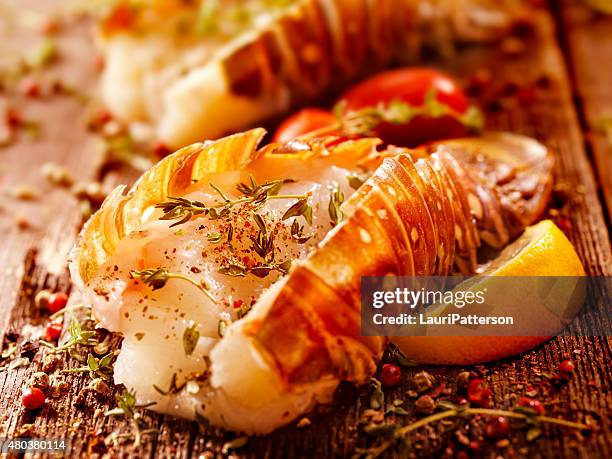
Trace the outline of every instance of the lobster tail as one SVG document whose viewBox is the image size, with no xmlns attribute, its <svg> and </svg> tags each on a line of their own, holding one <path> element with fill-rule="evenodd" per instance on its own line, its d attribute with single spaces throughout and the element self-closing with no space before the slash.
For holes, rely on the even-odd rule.
<svg viewBox="0 0 612 459">
<path fill-rule="evenodd" d="M 538 216 L 533 213 L 526 213 L 526 209 L 537 210 L 548 200 L 551 182 L 552 160 L 549 152 L 538 143 L 522 137 L 493 134 L 477 141 L 478 149 L 460 148 L 463 141 L 442 143 L 432 147 L 430 156 L 413 160 L 408 149 L 394 157 L 386 158 L 377 170 L 342 207 L 345 218 L 306 260 L 296 264 L 272 303 L 265 319 L 251 329 L 252 335 L 271 357 L 283 378 L 290 384 L 302 384 L 329 377 L 364 383 L 373 374 L 386 342 L 383 337 L 362 337 L 359 325 L 361 276 L 417 276 L 446 275 L 454 271 L 473 275 L 477 266 L 477 252 L 482 242 L 498 247 L 520 232 Z M 511 172 L 520 155 L 523 166 L 529 154 L 538 179 L 524 183 L 526 169 Z M 519 186 L 523 187 L 521 197 L 517 195 Z M 512 149 L 521 144 L 520 153 Z M 495 158 L 501 151 L 504 156 Z"/>
</svg>

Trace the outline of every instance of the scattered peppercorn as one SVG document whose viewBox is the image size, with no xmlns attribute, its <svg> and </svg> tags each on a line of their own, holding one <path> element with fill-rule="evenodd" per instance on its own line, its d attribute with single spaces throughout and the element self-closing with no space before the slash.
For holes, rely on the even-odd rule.
<svg viewBox="0 0 612 459">
<path fill-rule="evenodd" d="M 47 325 L 45 335 L 45 340 L 49 342 L 54 342 L 58 340 L 61 335 L 63 325 L 58 322 L 52 322 Z"/>
<path fill-rule="evenodd" d="M 472 403 L 478 406 L 485 407 L 489 406 L 490 402 L 491 394 L 491 390 L 487 387 L 482 379 L 477 378 L 470 381 L 467 391 L 468 400 Z"/>
<path fill-rule="evenodd" d="M 50 295 L 51 297 L 51 293 L 50 291 L 45 289 L 46 290 L 42 290 L 37 293 L 34 299 L 35 306 L 39 309 L 44 310 L 48 309 L 49 301 Z"/>
<path fill-rule="evenodd" d="M 559 365 L 558 367 L 558 371 L 563 374 L 568 374 L 573 372 L 575 368 L 575 366 L 574 362 L 568 359 L 567 360 L 563 360 Z"/>
<path fill-rule="evenodd" d="M 415 404 L 415 408 L 417 413 L 425 415 L 432 414 L 435 409 L 435 401 L 431 396 L 427 395 L 423 395 L 416 400 Z"/>
<path fill-rule="evenodd" d="M 435 381 L 435 377 L 429 373 L 422 371 L 424 372 L 417 373 L 413 379 L 413 383 L 417 392 L 422 393 L 434 387 Z"/>
<path fill-rule="evenodd" d="M 392 387 L 398 385 L 401 379 L 401 371 L 398 365 L 392 364 L 384 364 L 381 371 L 380 379 L 383 385 L 387 387 Z"/>
<path fill-rule="evenodd" d="M 509 431 L 509 423 L 507 418 L 502 416 L 498 416 L 493 418 L 489 420 L 485 428 L 485 432 L 488 438 L 497 439 L 504 438 L 508 435 Z"/>
<path fill-rule="evenodd" d="M 59 311 L 65 307 L 67 303 L 68 297 L 66 293 L 62 292 L 57 292 L 50 295 L 48 303 L 48 308 L 51 313 L 55 313 Z"/>
<path fill-rule="evenodd" d="M 29 383 L 29 387 L 37 388 L 43 391 L 43 392 L 47 390 L 49 386 L 50 380 L 49 376 L 43 372 L 36 372 L 32 374 Z"/>
<path fill-rule="evenodd" d="M 45 396 L 42 390 L 36 387 L 29 387 L 23 391 L 22 402 L 23 405 L 26 409 L 31 411 L 36 410 L 43 406 L 45 402 Z"/>
</svg>

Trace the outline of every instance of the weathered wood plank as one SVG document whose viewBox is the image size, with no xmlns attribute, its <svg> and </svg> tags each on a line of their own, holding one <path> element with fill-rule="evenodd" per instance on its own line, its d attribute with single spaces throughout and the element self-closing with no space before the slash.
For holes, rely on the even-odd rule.
<svg viewBox="0 0 612 459">
<path fill-rule="evenodd" d="M 476 48 L 462 50 L 451 63 L 438 63 L 467 80 L 477 71 L 485 69 L 493 76 L 492 87 L 483 92 L 513 92 L 497 110 L 488 113 L 488 126 L 493 129 L 508 129 L 537 137 L 557 152 L 556 172 L 561 188 L 571 190 L 558 213 L 572 223 L 565 226 L 590 275 L 612 274 L 610 244 L 591 168 L 584 150 L 584 141 L 570 94 L 564 61 L 556 45 L 549 18 L 543 18 L 539 40 L 529 39 L 524 53 L 513 56 L 496 49 Z M 554 373 L 563 355 L 571 355 L 576 364 L 576 370 L 570 382 L 559 389 L 540 389 L 538 396 L 549 403 L 546 410 L 554 416 L 584 421 L 589 414 L 597 418 L 602 428 L 586 443 L 580 442 L 568 431 L 547 428 L 545 437 L 531 444 L 526 443 L 523 434 L 512 433 L 510 446 L 495 452 L 488 443 L 477 455 L 490 458 L 496 455 L 542 457 L 612 457 L 612 447 L 609 427 L 612 396 L 609 363 L 612 352 L 609 338 L 557 338 L 524 355 L 478 367 L 492 387 L 495 406 L 512 406 L 517 383 L 527 385 L 544 373 Z M 27 324 L 34 324 L 33 333 L 40 332 L 44 318 L 34 310 L 32 302 L 34 292 L 43 288 L 68 288 L 68 277 L 63 269 L 66 253 L 74 238 L 78 216 L 78 207 L 66 191 L 50 187 L 43 190 L 48 198 L 34 203 L 11 202 L 0 218 L 1 229 L 7 231 L 0 253 L 0 263 L 8 272 L 0 278 L 3 294 L 0 298 L 0 337 L 11 326 L 20 329 Z M 25 424 L 33 422 L 35 435 L 50 437 L 70 436 L 75 445 L 72 457 L 89 457 L 96 440 L 115 430 L 128 431 L 123 420 L 94 415 L 96 408 L 106 408 L 89 397 L 85 409 L 74 409 L 79 392 L 89 383 L 86 376 L 68 375 L 69 390 L 62 398 L 52 400 L 35 417 L 25 412 L 19 402 L 20 390 L 32 373 L 41 367 L 42 352 L 36 355 L 31 366 L 0 372 L 0 436 L 13 435 Z M 10 172 L 5 174 L 6 183 L 40 183 L 38 168 L 45 161 L 61 162 L 85 180 L 96 177 L 97 162 L 87 146 L 92 139 L 76 120 L 83 116 L 83 107 L 71 100 L 54 100 L 31 106 L 17 99 L 31 110 L 31 115 L 44 120 L 44 135 L 35 144 L 20 142 L 1 153 L 0 160 L 10 165 Z M 342 386 L 336 405 L 321 408 L 308 416 L 313 424 L 301 430 L 291 425 L 266 437 L 250 439 L 248 445 L 234 454 L 240 457 L 307 457 L 349 456 L 356 446 L 365 446 L 366 438 L 356 430 L 360 414 L 367 405 L 368 390 Z M 141 449 L 119 448 L 115 455 L 122 457 L 197 457 L 217 454 L 226 440 L 233 438 L 232 434 L 210 431 L 200 433 L 193 423 L 149 413 L 145 417 L 146 424 L 157 429 L 160 434 L 145 440 Z M 62 33 L 61 48 L 83 46 L 74 52 L 75 59 L 66 59 L 58 71 L 78 76 L 83 88 L 90 91 L 95 81 L 91 46 L 83 25 Z M 402 385 L 386 394 L 388 399 L 404 398 L 412 376 L 424 368 L 449 386 L 462 367 L 420 367 L 404 371 Z M 438 427 L 423 433 L 439 432 L 436 437 L 425 436 L 415 447 L 414 453 L 423 457 L 441 455 L 449 444 L 458 445 L 451 434 L 441 434 Z M 37 230 L 19 231 L 14 226 L 14 211 L 36 216 L 44 215 L 48 207 L 49 218 L 36 223 Z M 523 91 L 544 76 L 547 82 L 532 93 Z M 55 260 L 58 275 L 48 275 L 49 260 Z M 36 258 L 28 249 L 38 246 L 40 256 Z M 33 6 L 47 3 L 30 0 L 27 4 Z M 412 400 L 407 400 L 407 409 L 412 410 Z M 504 89 L 509 81 L 513 90 Z M 486 93 L 481 98 L 490 102 Z"/>
<path fill-rule="evenodd" d="M 603 196 L 607 204 L 608 214 L 612 213 L 612 86 L 610 82 L 610 72 L 612 60 L 612 16 L 597 13 L 582 3 L 569 0 L 560 0 L 559 5 L 560 26 L 561 35 L 568 52 L 575 91 L 579 104 L 579 108 L 587 131 L 586 139 L 591 150 Z"/>
</svg>

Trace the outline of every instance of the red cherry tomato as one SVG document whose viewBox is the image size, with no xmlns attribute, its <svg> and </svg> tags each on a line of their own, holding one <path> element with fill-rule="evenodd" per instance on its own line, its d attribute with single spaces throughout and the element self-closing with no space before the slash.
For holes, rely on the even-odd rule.
<svg viewBox="0 0 612 459">
<path fill-rule="evenodd" d="M 336 123 L 336 118 L 330 111 L 318 108 L 305 108 L 290 116 L 282 122 L 274 134 L 273 139 L 274 142 L 284 142 L 294 139 L 299 136 Z"/>
<path fill-rule="evenodd" d="M 40 408 L 45 402 L 45 396 L 41 389 L 33 387 L 29 387 L 23 391 L 22 402 L 23 406 L 28 410 L 36 410 Z"/>
<path fill-rule="evenodd" d="M 62 309 L 66 306 L 68 299 L 67 293 L 61 292 L 57 292 L 52 294 L 49 298 L 48 305 L 49 310 L 51 313 L 55 313 Z"/>
<path fill-rule="evenodd" d="M 422 107 L 429 93 L 434 92 L 437 101 L 447 106 L 460 114 L 465 114 L 469 106 L 468 99 L 459 85 L 454 79 L 442 72 L 429 68 L 404 68 L 380 73 L 354 86 L 344 93 L 340 100 L 346 100 L 346 111 L 352 111 L 382 103 L 386 105 L 395 100 L 399 100 L 414 107 Z M 449 115 L 438 117 L 421 115 L 415 117 L 405 125 L 396 125 L 385 122 L 376 128 L 376 134 L 382 138 L 385 142 L 408 146 L 415 146 L 430 141 L 459 136 L 466 134 L 466 127 L 455 118 Z"/>
</svg>

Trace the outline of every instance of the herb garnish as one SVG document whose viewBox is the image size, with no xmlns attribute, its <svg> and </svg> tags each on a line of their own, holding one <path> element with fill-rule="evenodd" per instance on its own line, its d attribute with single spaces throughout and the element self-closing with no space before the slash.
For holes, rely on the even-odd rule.
<svg viewBox="0 0 612 459">
<path fill-rule="evenodd" d="M 50 348 L 51 352 L 54 353 L 66 351 L 70 349 L 75 345 L 94 346 L 98 344 L 98 341 L 94 337 L 97 333 L 92 330 L 83 330 L 81 324 L 73 317 L 69 330 L 69 338 L 66 343 L 60 346 L 56 346 L 43 340 L 39 341 L 41 345 Z"/>
<path fill-rule="evenodd" d="M 151 290 L 157 290 L 164 287 L 169 279 L 181 279 L 190 283 L 202 291 L 213 303 L 217 303 L 217 301 L 203 283 L 200 283 L 189 277 L 182 274 L 170 272 L 167 268 L 163 268 L 149 268 L 141 270 L 134 270 L 130 271 L 131 278 L 141 281 L 153 289 Z"/>
<path fill-rule="evenodd" d="M 206 236 L 208 241 L 214 244 L 219 243 L 222 239 L 222 234 L 217 232 L 213 232 L 211 233 L 210 233 Z"/>
<path fill-rule="evenodd" d="M 333 108 L 337 121 L 330 125 L 305 134 L 299 137 L 301 139 L 310 138 L 338 133 L 344 136 L 369 136 L 376 135 L 376 128 L 383 123 L 402 125 L 407 123 L 416 117 L 423 116 L 438 118 L 446 116 L 451 116 L 471 130 L 480 131 L 484 124 L 482 115 L 476 107 L 470 106 L 465 113 L 460 113 L 437 99 L 437 92 L 433 90 L 427 93 L 422 106 L 413 106 L 399 99 L 394 99 L 387 103 L 380 103 L 374 106 L 365 107 L 355 111 L 346 111 L 346 101 L 342 100 Z"/>
<path fill-rule="evenodd" d="M 147 408 L 156 404 L 155 402 L 140 405 L 136 403 L 136 395 L 134 390 L 125 390 L 124 392 L 116 397 L 118 407 L 106 412 L 104 416 L 113 416 L 122 415 L 129 419 L 132 425 L 134 433 L 134 447 L 138 447 L 141 442 L 141 436 L 147 434 L 152 434 L 157 433 L 157 429 L 152 429 L 142 430 L 141 423 L 142 418 L 138 410 L 143 408 Z"/>
<path fill-rule="evenodd" d="M 291 235 L 294 240 L 299 244 L 303 244 L 307 242 L 313 235 L 304 235 L 304 226 L 300 226 L 296 218 L 294 218 L 291 228 Z"/>
<path fill-rule="evenodd" d="M 186 356 L 190 356 L 194 351 L 200 337 L 200 333 L 198 329 L 197 330 L 198 325 L 192 321 L 189 326 L 185 330 L 183 334 L 183 346 Z"/>
<path fill-rule="evenodd" d="M 101 378 L 107 381 L 111 379 L 113 372 L 113 361 L 115 356 L 114 352 L 110 352 L 98 360 L 93 354 L 88 354 L 87 359 L 87 364 L 86 366 L 73 369 L 61 370 L 61 373 L 69 374 L 70 373 L 78 373 L 89 372 L 92 379 Z"/>
<path fill-rule="evenodd" d="M 231 200 L 217 187 L 212 184 L 210 185 L 222 197 L 222 202 L 211 206 L 207 206 L 203 203 L 199 201 L 193 201 L 180 197 L 168 197 L 169 200 L 155 205 L 155 207 L 163 210 L 164 214 L 159 220 L 180 220 L 169 226 L 173 227 L 188 222 L 193 216 L 200 215 L 204 215 L 213 220 L 229 216 L 231 207 L 241 204 L 248 203 L 253 203 L 258 206 L 262 204 L 269 199 L 298 199 L 298 203 L 294 204 L 292 208 L 298 204 L 303 205 L 308 202 L 309 195 L 278 195 L 279 187 L 287 181 L 268 182 L 260 187 L 253 181 L 251 185 L 239 184 L 239 190 L 246 196 L 236 200 Z"/>
<path fill-rule="evenodd" d="M 177 374 L 173 373 L 170 383 L 169 387 L 166 391 L 160 388 L 154 384 L 153 387 L 156 391 L 162 395 L 166 396 L 172 394 L 176 394 L 180 392 L 186 385 L 186 381 L 181 384 L 182 385 L 177 385 Z"/>
<path fill-rule="evenodd" d="M 312 224 L 312 208 L 309 202 L 308 196 L 306 196 L 301 198 L 288 209 L 287 210 L 282 217 L 282 221 L 292 217 L 303 216 L 310 226 Z"/>
<path fill-rule="evenodd" d="M 330 192 L 330 198 L 328 206 L 328 210 L 331 222 L 334 227 L 343 216 L 342 212 L 340 209 L 341 204 L 344 202 L 344 194 L 337 185 Z"/>
<path fill-rule="evenodd" d="M 530 411 L 517 409 L 513 411 L 483 408 L 473 408 L 466 405 L 459 406 L 446 402 L 439 402 L 437 408 L 443 411 L 431 415 L 404 426 L 399 426 L 393 423 L 387 424 L 372 424 L 365 427 L 364 432 L 372 436 L 383 436 L 391 437 L 378 446 L 365 449 L 356 449 L 357 456 L 373 458 L 379 456 L 399 441 L 403 441 L 408 434 L 418 429 L 431 423 L 440 421 L 445 418 L 456 417 L 464 418 L 471 415 L 500 416 L 524 420 L 530 425 L 537 425 L 541 423 L 548 423 L 582 430 L 590 428 L 587 425 L 546 416 L 539 415 L 533 410 Z"/>
</svg>

